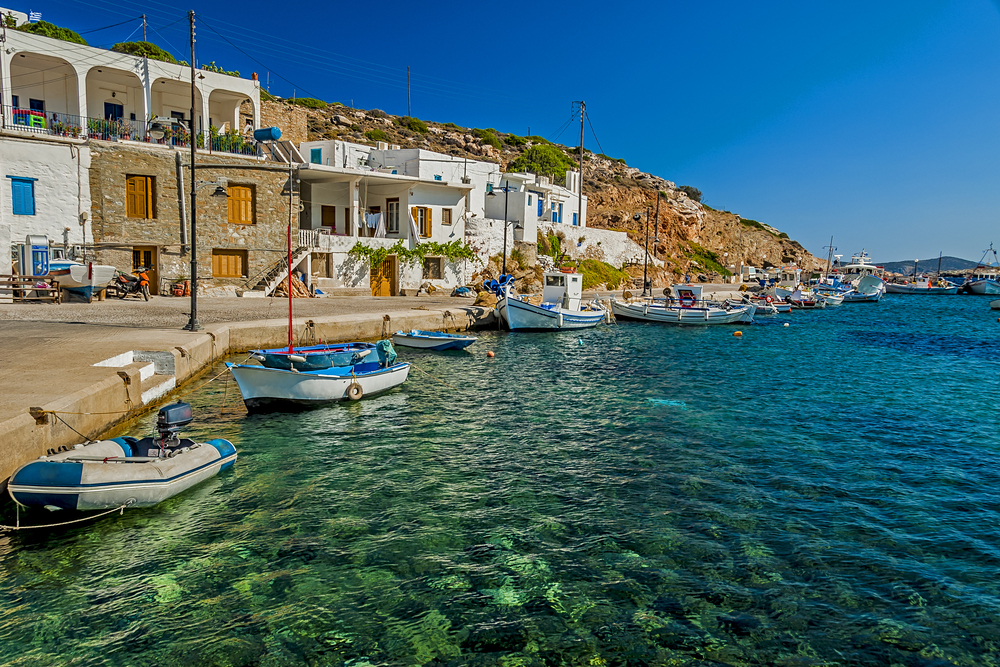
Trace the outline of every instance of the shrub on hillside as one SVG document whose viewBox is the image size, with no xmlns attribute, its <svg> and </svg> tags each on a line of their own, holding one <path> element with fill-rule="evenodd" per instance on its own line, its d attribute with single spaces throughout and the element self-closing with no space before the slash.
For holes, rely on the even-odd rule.
<svg viewBox="0 0 1000 667">
<path fill-rule="evenodd" d="M 328 105 L 326 102 L 315 98 L 292 98 L 287 100 L 293 104 L 313 109 L 326 109 Z"/>
<path fill-rule="evenodd" d="M 509 146 L 514 147 L 521 147 L 527 145 L 527 138 L 516 135 L 511 134 L 503 137 L 503 143 Z"/>
<path fill-rule="evenodd" d="M 551 145 L 536 145 L 527 149 L 515 160 L 508 165 L 508 171 L 515 172 L 528 172 L 552 177 L 554 182 L 561 183 L 565 181 L 565 171 L 575 169 L 575 163 L 558 147 Z"/>
<path fill-rule="evenodd" d="M 686 193 L 689 198 L 697 202 L 701 203 L 702 192 L 698 188 L 691 186 L 685 185 L 681 185 L 678 189 Z"/>
<path fill-rule="evenodd" d="M 369 141 L 376 142 L 389 142 L 389 135 L 384 131 L 380 129 L 373 129 L 365 132 L 364 135 Z"/>
<path fill-rule="evenodd" d="M 532 142 L 536 144 L 551 144 L 551 142 L 544 138 L 536 135 L 526 136 L 527 140 Z"/>
<path fill-rule="evenodd" d="M 377 108 L 366 111 L 367 115 L 373 118 L 385 118 L 389 115 L 382 110 Z"/>
<path fill-rule="evenodd" d="M 262 88 L 260 91 L 260 99 L 263 101 L 273 101 L 277 98 Z"/>
<path fill-rule="evenodd" d="M 176 64 L 177 62 L 176 58 L 157 45 L 149 42 L 139 41 L 127 42 L 117 43 L 111 47 L 112 51 L 118 52 L 140 57 Z"/>
<path fill-rule="evenodd" d="M 481 143 L 492 146 L 498 150 L 501 148 L 501 144 L 494 129 L 480 129 L 476 128 L 471 130 L 471 134 L 480 140 Z"/>
<path fill-rule="evenodd" d="M 28 33 L 35 34 L 78 44 L 87 45 L 87 42 L 77 33 L 66 28 L 60 27 L 45 21 L 40 21 L 36 23 L 26 23 L 17 28 L 17 30 Z"/>
<path fill-rule="evenodd" d="M 629 277 L 628 273 L 602 261 L 591 259 L 584 259 L 580 264 L 580 271 L 583 275 L 583 289 L 590 289 L 599 285 L 604 284 L 610 289 L 615 290 Z"/>
<path fill-rule="evenodd" d="M 408 129 L 413 132 L 424 134 L 429 132 L 428 126 L 425 122 L 413 117 L 407 117 L 394 118 L 394 123 Z"/>
<path fill-rule="evenodd" d="M 456 124 L 452 122 L 447 122 L 442 124 L 443 127 L 448 128 L 454 130 L 461 130 L 462 128 Z"/>
</svg>

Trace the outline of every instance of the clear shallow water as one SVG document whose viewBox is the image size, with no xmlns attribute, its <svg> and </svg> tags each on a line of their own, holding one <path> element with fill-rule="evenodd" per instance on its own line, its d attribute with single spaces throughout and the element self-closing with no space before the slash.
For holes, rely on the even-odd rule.
<svg viewBox="0 0 1000 667">
<path fill-rule="evenodd" d="M 1000 392 L 1000 327 L 983 298 L 904 297 L 764 320 L 735 339 L 732 328 L 685 329 L 627 324 L 574 334 L 484 334 L 468 354 L 400 353 L 418 366 L 402 389 L 385 396 L 299 415 L 247 417 L 234 386 L 219 381 L 188 397 L 197 412 L 192 437 L 226 436 L 241 452 L 235 469 L 159 506 L 52 532 L 0 536 L 0 664 L 19 665 L 613 665 L 879 665 L 908 667 L 1000 665 L 1000 453 L 996 399 Z M 150 431 L 155 414 L 134 434 Z"/>
</svg>

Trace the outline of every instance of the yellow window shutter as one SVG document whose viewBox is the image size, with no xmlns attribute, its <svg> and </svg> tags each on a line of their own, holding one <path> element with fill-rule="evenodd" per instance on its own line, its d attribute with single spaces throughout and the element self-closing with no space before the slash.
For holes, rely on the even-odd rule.
<svg viewBox="0 0 1000 667">
<path fill-rule="evenodd" d="M 415 206 L 411 208 L 411 214 L 413 219 L 415 223 L 419 223 L 419 217 L 418 213 L 419 207 Z"/>
<path fill-rule="evenodd" d="M 227 205 L 227 211 L 228 215 L 227 219 L 229 223 L 236 223 L 237 221 L 238 202 L 236 198 L 236 188 L 231 186 L 228 190 Z"/>
<path fill-rule="evenodd" d="M 137 176 L 127 177 L 126 184 L 126 216 L 132 218 L 149 218 L 149 213 L 152 209 L 151 202 L 151 190 L 148 186 L 149 177 Z"/>
<path fill-rule="evenodd" d="M 152 198 L 153 194 L 152 181 L 152 177 L 141 177 L 141 178 L 145 192 L 144 202 L 145 204 L 145 208 L 143 217 L 151 219 L 153 218 L 153 207 Z"/>
<path fill-rule="evenodd" d="M 426 210 L 426 222 L 425 237 L 430 237 L 432 234 L 432 209 L 428 207 Z"/>
<path fill-rule="evenodd" d="M 130 218 L 138 217 L 136 212 L 135 197 L 135 177 L 130 177 L 126 179 L 126 216 Z"/>
</svg>

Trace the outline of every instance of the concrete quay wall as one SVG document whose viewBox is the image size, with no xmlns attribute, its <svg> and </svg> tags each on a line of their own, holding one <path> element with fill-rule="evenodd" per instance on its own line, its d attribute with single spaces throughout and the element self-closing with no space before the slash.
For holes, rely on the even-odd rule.
<svg viewBox="0 0 1000 667">
<path fill-rule="evenodd" d="M 54 383 L 45 390 L 44 399 L 35 394 L 0 420 L 0 485 L 4 486 L 17 467 L 47 453 L 82 442 L 83 438 L 98 439 L 111 428 L 133 419 L 170 400 L 179 388 L 211 366 L 221 357 L 263 347 L 280 347 L 288 342 L 288 319 L 211 324 L 199 333 L 137 329 L 129 331 L 128 342 L 132 349 L 91 365 L 81 357 L 77 359 L 79 382 Z M 430 309 L 418 308 L 403 311 L 297 318 L 293 321 L 293 335 L 297 345 L 383 338 L 398 330 L 421 329 L 434 330 L 467 330 L 489 326 L 494 323 L 492 310 L 473 306 Z M 94 346 L 101 346 L 101 335 L 92 335 Z M 24 355 L 40 352 L 26 349 Z"/>
</svg>

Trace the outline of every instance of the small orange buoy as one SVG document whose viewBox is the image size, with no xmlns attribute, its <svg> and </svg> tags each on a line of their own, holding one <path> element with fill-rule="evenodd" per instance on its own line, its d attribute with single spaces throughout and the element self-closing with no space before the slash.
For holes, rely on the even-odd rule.
<svg viewBox="0 0 1000 667">
<path fill-rule="evenodd" d="M 732 333 L 734 337 L 742 337 L 743 334 L 742 331 L 736 331 Z"/>
<path fill-rule="evenodd" d="M 495 355 L 493 351 L 491 350 L 487 352 L 487 358 L 491 358 L 495 357 Z"/>
</svg>

